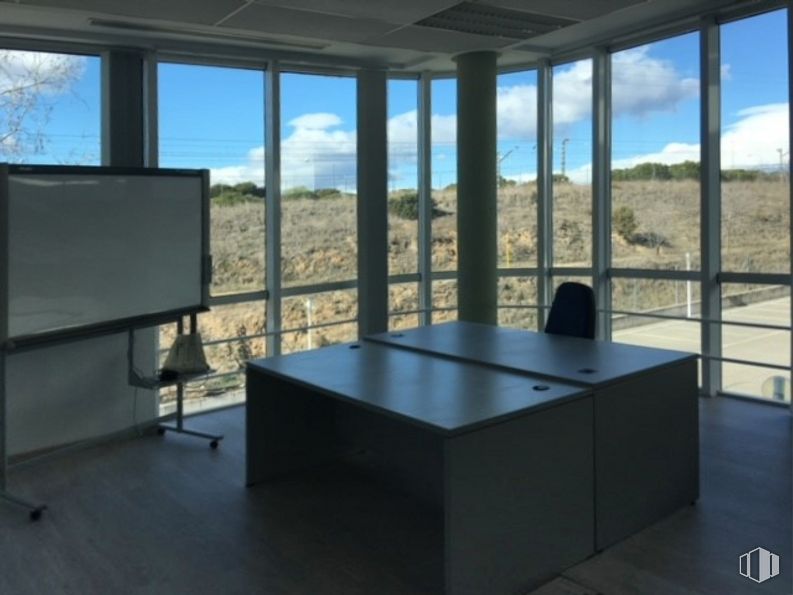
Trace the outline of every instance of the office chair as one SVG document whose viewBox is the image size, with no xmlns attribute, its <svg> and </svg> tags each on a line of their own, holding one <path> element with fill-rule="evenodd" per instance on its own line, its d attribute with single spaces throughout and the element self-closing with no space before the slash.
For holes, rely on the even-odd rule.
<svg viewBox="0 0 793 595">
<path fill-rule="evenodd" d="M 594 339 L 595 335 L 595 299 L 593 290 L 588 286 L 574 282 L 564 282 L 557 288 L 545 327 L 545 333 L 555 334 Z"/>
</svg>

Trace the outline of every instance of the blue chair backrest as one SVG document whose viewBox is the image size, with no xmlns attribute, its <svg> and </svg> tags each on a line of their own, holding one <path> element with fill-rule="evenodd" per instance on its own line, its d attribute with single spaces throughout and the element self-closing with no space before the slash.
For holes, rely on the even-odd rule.
<svg viewBox="0 0 793 595">
<path fill-rule="evenodd" d="M 546 333 L 594 339 L 595 335 L 595 299 L 593 290 L 588 286 L 580 283 L 572 282 L 565 282 L 559 286 L 555 294 L 545 328 Z"/>
</svg>

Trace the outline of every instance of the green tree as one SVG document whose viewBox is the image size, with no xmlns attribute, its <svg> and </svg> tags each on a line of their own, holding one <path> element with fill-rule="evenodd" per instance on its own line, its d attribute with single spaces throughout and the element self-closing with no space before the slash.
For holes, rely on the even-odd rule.
<svg viewBox="0 0 793 595">
<path fill-rule="evenodd" d="M 43 152 L 48 140 L 45 132 L 57 97 L 71 92 L 84 71 L 84 58 L 63 54 L 9 50 L 0 50 L 0 160 L 16 161 L 30 155 Z"/>
<path fill-rule="evenodd" d="M 388 202 L 389 212 L 393 215 L 400 218 L 410 220 L 418 220 L 419 216 L 418 198 L 418 194 L 414 192 L 410 192 L 390 198 Z M 436 201 L 432 198 L 432 219 L 448 214 L 444 211 L 438 208 Z"/>
<path fill-rule="evenodd" d="M 621 206 L 614 210 L 612 218 L 615 232 L 626 241 L 631 243 L 638 227 L 636 220 L 634 211 L 630 208 L 625 206 Z"/>
</svg>

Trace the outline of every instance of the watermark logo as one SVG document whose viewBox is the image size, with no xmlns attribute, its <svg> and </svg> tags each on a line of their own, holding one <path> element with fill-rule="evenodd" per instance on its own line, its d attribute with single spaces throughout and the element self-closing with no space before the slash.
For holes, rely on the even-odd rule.
<svg viewBox="0 0 793 595">
<path fill-rule="evenodd" d="M 748 578 L 758 583 L 762 583 L 779 574 L 779 556 L 763 548 L 759 547 L 744 554 L 739 557 L 739 573 L 743 576 Z"/>
</svg>

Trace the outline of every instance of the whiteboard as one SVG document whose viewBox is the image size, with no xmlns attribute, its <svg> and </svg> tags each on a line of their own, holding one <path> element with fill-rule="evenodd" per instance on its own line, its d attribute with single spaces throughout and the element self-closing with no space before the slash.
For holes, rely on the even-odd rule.
<svg viewBox="0 0 793 595">
<path fill-rule="evenodd" d="M 159 173 L 106 173 L 113 168 L 74 168 L 76 173 L 68 172 L 68 168 L 31 168 L 29 173 L 11 167 L 6 191 L 8 236 L 7 303 L 7 338 L 16 338 L 205 306 L 204 256 L 208 253 L 208 242 L 204 224 L 205 187 L 203 173 L 195 170 L 192 175 Z M 104 170 L 104 173 L 85 173 L 89 169 Z"/>
</svg>

